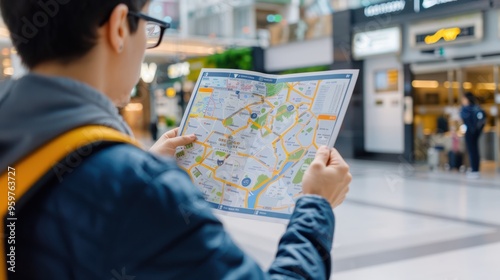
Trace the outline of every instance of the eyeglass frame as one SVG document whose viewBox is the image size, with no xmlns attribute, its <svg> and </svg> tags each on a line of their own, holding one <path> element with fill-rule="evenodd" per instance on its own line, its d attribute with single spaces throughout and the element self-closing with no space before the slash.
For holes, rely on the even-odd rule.
<svg viewBox="0 0 500 280">
<path fill-rule="evenodd" d="M 165 31 L 172 26 L 168 23 L 155 18 L 149 16 L 142 13 L 138 12 L 129 11 L 128 14 L 131 16 L 138 17 L 136 18 L 142 19 L 148 22 L 152 22 L 156 24 L 160 27 L 160 36 L 158 41 L 156 45 L 149 47 L 146 48 L 148 49 L 152 49 L 158 47 L 161 43 L 163 39 Z"/>
</svg>

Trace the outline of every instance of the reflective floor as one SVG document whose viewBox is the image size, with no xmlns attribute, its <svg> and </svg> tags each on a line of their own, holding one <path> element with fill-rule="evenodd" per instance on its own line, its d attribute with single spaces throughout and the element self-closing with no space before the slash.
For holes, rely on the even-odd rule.
<svg viewBox="0 0 500 280">
<path fill-rule="evenodd" d="M 334 269 L 332 279 L 341 280 L 362 279 L 377 280 L 400 279 L 409 280 L 463 280 L 467 279 L 496 280 L 500 279 L 500 175 L 494 172 L 494 167 L 488 165 L 480 180 L 467 180 L 463 174 L 443 171 L 430 173 L 424 168 L 415 168 L 404 163 L 398 164 L 358 161 L 349 161 L 354 178 L 348 198 L 344 204 L 334 211 L 337 219 L 333 255 Z M 269 267 L 275 253 L 279 238 L 284 231 L 283 225 L 220 216 L 236 242 L 265 268 Z"/>
</svg>

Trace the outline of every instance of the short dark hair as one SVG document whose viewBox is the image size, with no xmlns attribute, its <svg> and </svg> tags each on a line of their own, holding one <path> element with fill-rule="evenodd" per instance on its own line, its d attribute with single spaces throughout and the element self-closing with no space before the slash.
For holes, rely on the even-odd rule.
<svg viewBox="0 0 500 280">
<path fill-rule="evenodd" d="M 477 100 L 477 99 L 474 94 L 470 92 L 466 92 L 464 95 L 464 97 L 468 100 L 470 105 L 476 105 L 478 103 Z"/>
<path fill-rule="evenodd" d="M 24 64 L 32 68 L 43 62 L 54 60 L 67 63 L 86 54 L 95 46 L 97 37 L 97 29 L 106 22 L 116 6 L 122 3 L 128 6 L 131 11 L 139 12 L 150 0 L 0 0 L 0 7 L 4 21 L 10 32 L 12 41 Z M 129 16 L 129 22 L 132 33 L 138 29 L 138 19 Z"/>
</svg>

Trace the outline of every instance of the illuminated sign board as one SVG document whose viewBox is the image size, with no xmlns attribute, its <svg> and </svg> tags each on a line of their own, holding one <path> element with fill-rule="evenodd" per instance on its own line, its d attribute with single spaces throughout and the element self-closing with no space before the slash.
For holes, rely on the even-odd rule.
<svg viewBox="0 0 500 280">
<path fill-rule="evenodd" d="M 422 4 L 422 7 L 426 9 L 431 8 L 435 6 L 447 3 L 453 2 L 457 2 L 459 0 L 424 0 Z"/>
<path fill-rule="evenodd" d="M 375 24 L 380 24 L 384 25 L 385 22 L 389 22 L 393 25 L 402 22 L 406 22 L 413 19 L 422 19 L 422 16 L 427 15 L 434 17 L 438 14 L 435 13 L 441 11 L 448 13 L 456 14 L 489 9 L 491 8 L 490 4 L 490 0 L 392 0 L 374 4 L 354 10 L 353 16 L 355 25 L 361 23 L 367 23 L 374 24 L 373 20 L 376 20 Z"/>
<path fill-rule="evenodd" d="M 472 42 L 481 40 L 483 37 L 483 20 L 481 12 L 473 14 L 440 20 L 429 21 L 410 26 L 409 32 L 412 46 L 417 48 L 424 49 L 431 47 L 437 47 L 455 44 Z"/>
<path fill-rule="evenodd" d="M 401 31 L 399 27 L 393 27 L 389 28 L 372 31 L 355 33 L 353 40 L 353 54 L 354 58 L 359 59 L 370 56 L 378 55 L 395 53 L 399 53 L 401 49 Z"/>
<path fill-rule="evenodd" d="M 389 14 L 403 11 L 404 10 L 406 5 L 406 1 L 404 0 L 399 0 L 397 1 L 393 1 L 369 6 L 365 8 L 364 9 L 364 15 L 367 17 L 374 17 L 386 14 Z"/>
<path fill-rule="evenodd" d="M 470 26 L 468 27 L 462 27 L 444 28 L 439 30 L 434 33 L 426 34 L 421 34 L 417 35 L 416 42 L 418 44 L 424 43 L 427 45 L 432 45 L 436 44 L 440 42 L 453 42 L 458 40 L 474 38 L 475 34 L 475 26 Z"/>
</svg>

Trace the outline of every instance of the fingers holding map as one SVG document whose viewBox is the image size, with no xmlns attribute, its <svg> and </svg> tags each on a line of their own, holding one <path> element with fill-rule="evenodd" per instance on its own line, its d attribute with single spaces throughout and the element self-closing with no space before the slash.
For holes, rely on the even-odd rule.
<svg viewBox="0 0 500 280">
<path fill-rule="evenodd" d="M 198 138 L 195 143 L 178 149 L 176 155 L 178 163 L 191 177 L 195 185 L 200 188 L 210 206 L 225 213 L 249 218 L 287 222 L 292 213 L 295 202 L 302 193 L 301 183 L 303 175 L 315 156 L 317 149 L 322 145 L 333 147 L 338 134 L 358 76 L 358 70 L 344 70 L 286 75 L 268 75 L 247 71 L 220 69 L 204 69 L 201 73 L 182 122 L 180 130 L 181 135 L 195 134 Z"/>
</svg>

